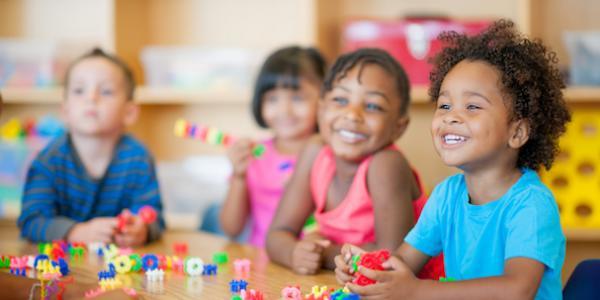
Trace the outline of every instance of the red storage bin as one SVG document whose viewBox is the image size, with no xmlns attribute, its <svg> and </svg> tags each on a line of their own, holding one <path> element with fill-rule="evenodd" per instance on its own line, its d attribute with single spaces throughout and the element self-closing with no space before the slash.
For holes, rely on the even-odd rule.
<svg viewBox="0 0 600 300">
<path fill-rule="evenodd" d="M 343 51 L 346 52 L 365 47 L 381 48 L 387 51 L 400 62 L 407 72 L 412 85 L 427 85 L 429 81 L 429 73 L 432 67 L 428 60 L 442 49 L 442 43 L 436 38 L 440 33 L 446 31 L 455 31 L 472 35 L 479 33 L 488 27 L 492 22 L 491 20 L 471 21 L 462 21 L 447 19 L 410 18 L 402 20 L 394 21 L 372 20 L 354 20 L 346 23 L 343 30 Z"/>
</svg>

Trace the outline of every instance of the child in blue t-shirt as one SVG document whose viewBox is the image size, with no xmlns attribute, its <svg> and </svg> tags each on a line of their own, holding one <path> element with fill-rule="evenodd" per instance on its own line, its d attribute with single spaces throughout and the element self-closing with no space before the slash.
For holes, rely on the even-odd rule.
<svg viewBox="0 0 600 300">
<path fill-rule="evenodd" d="M 470 37 L 453 32 L 442 34 L 440 39 L 448 45 L 435 59 L 430 94 L 437 105 L 432 124 L 432 136 L 436 150 L 446 165 L 458 167 L 463 173 L 449 177 L 434 189 L 420 218 L 394 256 L 384 264 L 385 272 L 361 268 L 357 271 L 379 282 L 368 286 L 348 285 L 351 291 L 371 299 L 480 299 L 494 297 L 509 299 L 561 299 L 561 273 L 565 252 L 565 239 L 560 226 L 558 209 L 552 194 L 542 183 L 535 171 L 542 166 L 550 168 L 558 148 L 557 139 L 565 130 L 565 124 L 571 119 L 562 96 L 563 82 L 556 65 L 555 55 L 539 42 L 526 39 L 517 33 L 512 22 L 501 20 L 479 35 Z M 441 282 L 416 279 L 415 275 L 430 258 L 442 252 L 444 256 L 445 272 L 452 282 Z M 353 280 L 349 265 L 352 256 L 364 250 L 347 244 L 336 258 L 336 272 L 338 280 L 345 283 Z"/>
</svg>

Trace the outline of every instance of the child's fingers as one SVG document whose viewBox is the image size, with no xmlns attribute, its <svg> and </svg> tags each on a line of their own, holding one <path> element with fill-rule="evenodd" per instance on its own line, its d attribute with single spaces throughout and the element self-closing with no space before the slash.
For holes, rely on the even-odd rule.
<svg viewBox="0 0 600 300">
<path fill-rule="evenodd" d="M 345 260 L 343 259 L 342 255 L 336 255 L 334 259 L 334 262 L 337 268 L 340 268 L 342 271 L 349 272 L 349 267 Z"/>
<path fill-rule="evenodd" d="M 317 251 L 321 252 L 325 249 L 331 245 L 331 241 L 324 239 L 326 240 L 315 240 L 314 242 L 317 247 L 316 248 Z"/>
<path fill-rule="evenodd" d="M 343 270 L 339 268 L 336 268 L 335 270 L 337 282 L 343 285 L 347 283 L 348 282 L 352 281 L 353 277 Z"/>
<path fill-rule="evenodd" d="M 358 271 L 365 276 L 371 279 L 380 282 L 390 281 L 390 271 L 380 271 L 374 270 L 360 266 L 359 265 Z"/>
<path fill-rule="evenodd" d="M 381 285 L 376 283 L 371 285 L 362 286 L 351 283 L 349 283 L 345 286 L 353 293 L 360 295 L 360 299 L 384 299 L 381 294 L 382 289 Z"/>
<path fill-rule="evenodd" d="M 395 256 L 391 256 L 388 260 L 381 264 L 385 269 L 398 270 L 404 270 L 408 269 L 410 272 L 410 270 L 406 264 Z"/>
<path fill-rule="evenodd" d="M 352 258 L 352 256 L 357 255 L 359 255 L 365 252 L 364 250 L 358 247 L 351 244 L 345 244 L 342 248 L 341 252 L 346 263 L 350 262 Z"/>
</svg>

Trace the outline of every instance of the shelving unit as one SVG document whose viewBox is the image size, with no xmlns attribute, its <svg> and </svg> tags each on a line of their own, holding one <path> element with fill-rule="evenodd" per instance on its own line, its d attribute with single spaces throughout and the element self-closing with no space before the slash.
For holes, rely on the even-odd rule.
<svg viewBox="0 0 600 300">
<path fill-rule="evenodd" d="M 135 101 L 142 105 L 152 104 L 161 105 L 215 104 L 247 104 L 251 96 L 251 90 L 231 90 L 209 91 L 194 89 L 180 89 L 168 87 L 160 87 L 138 86 L 135 93 Z M 1 88 L 0 91 L 6 104 L 56 104 L 63 100 L 62 88 L 33 89 L 27 88 Z M 573 104 L 587 104 L 600 102 L 600 87 L 570 87 L 563 90 L 566 101 Z M 430 101 L 428 93 L 428 88 L 424 86 L 412 87 L 411 94 L 411 100 L 413 104 L 428 104 Z"/>
<path fill-rule="evenodd" d="M 149 87 L 144 85 L 142 66 L 139 60 L 140 50 L 149 45 L 205 45 L 221 47 L 238 47 L 268 51 L 287 44 L 317 45 L 331 61 L 340 53 L 340 31 L 348 18 L 397 18 L 408 14 L 423 13 L 445 14 L 452 17 L 477 19 L 502 17 L 513 19 L 524 33 L 544 40 L 557 53 L 563 68 L 569 61 L 561 36 L 562 30 L 599 30 L 600 22 L 596 15 L 600 8 L 600 2 L 593 0 L 518 0 L 496 1 L 464 0 L 447 1 L 443 0 L 401 1 L 393 0 L 263 0 L 243 1 L 179 0 L 175 1 L 153 0 L 2 0 L 0 4 L 0 37 L 91 41 L 116 53 L 132 66 L 139 85 L 136 97 L 142 108 L 140 119 L 131 131 L 150 148 L 158 160 L 176 160 L 192 154 L 215 153 L 220 149 L 173 137 L 172 122 L 181 117 L 218 127 L 236 134 L 256 137 L 266 134 L 254 124 L 249 112 L 250 90 L 207 91 Z M 443 165 L 434 151 L 429 135 L 433 106 L 429 102 L 426 88 L 416 86 L 412 91 L 411 123 L 409 129 L 398 143 L 413 165 L 417 166 L 427 187 L 431 188 L 441 180 L 456 171 Z M 4 88 L 0 91 L 6 101 L 0 123 L 12 117 L 38 116 L 47 113 L 58 114 L 62 97 L 60 89 L 30 89 Z M 565 263 L 564 273 L 569 274 L 576 263 L 575 258 L 600 254 L 600 230 L 567 230 L 569 253 L 578 253 Z M 570 106 L 600 106 L 600 87 L 568 87 L 564 93 Z M 77 8 L 77 14 L 69 13 Z"/>
</svg>

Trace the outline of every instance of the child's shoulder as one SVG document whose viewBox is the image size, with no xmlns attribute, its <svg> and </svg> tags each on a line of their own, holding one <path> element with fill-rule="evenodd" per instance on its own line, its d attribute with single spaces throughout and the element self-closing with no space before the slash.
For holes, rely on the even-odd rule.
<svg viewBox="0 0 600 300">
<path fill-rule="evenodd" d="M 127 134 L 124 134 L 121 139 L 117 148 L 118 155 L 135 156 L 148 157 L 152 158 L 152 155 L 145 145 L 140 141 L 131 135 Z"/>
<path fill-rule="evenodd" d="M 69 147 L 69 141 L 68 134 L 66 133 L 51 139 L 46 146 L 40 151 L 36 157 L 36 161 L 44 163 L 48 163 L 52 159 L 58 157 L 63 157 L 69 155 L 70 150 Z"/>
<path fill-rule="evenodd" d="M 511 202 L 513 206 L 524 207 L 522 206 L 533 207 L 552 207 L 556 206 L 556 202 L 552 193 L 548 187 L 544 185 L 536 172 L 530 169 L 524 169 L 522 176 L 512 188 L 511 197 Z"/>
</svg>

